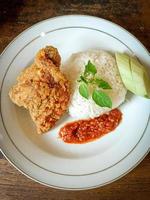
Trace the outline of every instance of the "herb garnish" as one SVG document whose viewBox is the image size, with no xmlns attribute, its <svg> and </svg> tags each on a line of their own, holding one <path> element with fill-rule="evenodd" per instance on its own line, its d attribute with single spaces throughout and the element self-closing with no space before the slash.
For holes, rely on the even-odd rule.
<svg viewBox="0 0 150 200">
<path fill-rule="evenodd" d="M 79 87 L 79 91 L 81 95 L 82 96 L 87 99 L 88 99 L 89 95 L 88 89 L 88 85 L 86 83 L 82 82 Z"/>
<path fill-rule="evenodd" d="M 84 74 L 80 75 L 80 79 L 77 81 L 80 82 L 79 88 L 79 92 L 81 96 L 87 99 L 89 98 L 89 86 L 92 86 L 93 88 L 92 94 L 92 98 L 96 104 L 102 107 L 107 107 L 112 108 L 112 102 L 110 97 L 104 92 L 100 89 L 112 89 L 108 82 L 96 76 L 97 70 L 94 64 L 92 64 L 90 60 L 89 60 L 87 64 L 85 66 Z"/>
<path fill-rule="evenodd" d="M 102 107 L 107 107 L 111 108 L 112 106 L 112 102 L 109 96 L 105 93 L 96 89 L 93 91 L 92 97 L 96 104 Z"/>
</svg>

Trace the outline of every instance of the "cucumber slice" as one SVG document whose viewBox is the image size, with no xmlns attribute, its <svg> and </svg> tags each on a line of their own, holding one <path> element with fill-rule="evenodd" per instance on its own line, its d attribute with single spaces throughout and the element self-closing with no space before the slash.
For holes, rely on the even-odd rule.
<svg viewBox="0 0 150 200">
<path fill-rule="evenodd" d="M 137 95 L 145 97 L 149 97 L 150 80 L 148 76 L 148 72 L 146 70 L 143 65 L 141 65 L 137 59 L 132 57 L 131 56 L 130 61 L 131 69 L 133 80 L 135 84 L 136 92 Z"/>
<path fill-rule="evenodd" d="M 131 71 L 130 62 L 130 57 L 128 55 L 119 53 L 116 53 L 115 55 L 117 64 L 120 74 L 120 75 L 125 86 L 128 90 L 134 93 L 136 93 L 135 85 L 133 84 L 133 80 Z"/>
<path fill-rule="evenodd" d="M 115 53 L 117 65 L 120 73 L 120 75 L 125 86 L 128 90 L 137 95 L 145 97 L 150 98 L 150 78 L 148 73 L 145 68 L 137 59 L 137 58 L 127 56 L 129 55 L 119 53 Z"/>
</svg>

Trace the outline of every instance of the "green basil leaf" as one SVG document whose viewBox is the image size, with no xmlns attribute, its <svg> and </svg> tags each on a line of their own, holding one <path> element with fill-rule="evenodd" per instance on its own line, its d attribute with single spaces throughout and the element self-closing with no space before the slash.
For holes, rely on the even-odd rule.
<svg viewBox="0 0 150 200">
<path fill-rule="evenodd" d="M 98 86 L 99 87 L 103 89 L 112 89 L 108 82 L 107 82 L 102 79 L 97 78 L 96 77 L 95 82 Z"/>
<path fill-rule="evenodd" d="M 97 72 L 97 70 L 94 64 L 92 64 L 90 60 L 89 60 L 87 64 L 85 65 L 85 69 L 84 74 L 87 75 L 85 74 L 90 74 L 95 75 Z"/>
<path fill-rule="evenodd" d="M 112 108 L 112 102 L 109 96 L 105 93 L 101 91 L 99 91 L 95 89 L 93 92 L 92 97 L 95 103 L 100 106 L 103 107 L 107 107 Z"/>
<path fill-rule="evenodd" d="M 86 83 L 82 82 L 79 87 L 79 92 L 81 96 L 87 99 L 88 99 L 89 96 L 88 87 Z"/>
</svg>

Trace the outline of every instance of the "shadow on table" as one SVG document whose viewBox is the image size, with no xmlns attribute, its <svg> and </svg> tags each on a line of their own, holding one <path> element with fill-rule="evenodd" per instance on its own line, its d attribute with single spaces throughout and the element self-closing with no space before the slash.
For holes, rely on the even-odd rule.
<svg viewBox="0 0 150 200">
<path fill-rule="evenodd" d="M 22 10 L 21 9 L 25 2 L 25 0 L 1 0 L 0 3 L 0 23 L 1 25 L 5 23 L 6 22 L 11 22 L 16 21 L 18 13 Z"/>
</svg>

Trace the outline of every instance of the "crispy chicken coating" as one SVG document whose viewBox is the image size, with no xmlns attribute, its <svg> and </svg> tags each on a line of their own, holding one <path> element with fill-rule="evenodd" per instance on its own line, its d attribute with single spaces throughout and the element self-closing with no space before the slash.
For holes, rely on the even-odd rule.
<svg viewBox="0 0 150 200">
<path fill-rule="evenodd" d="M 12 101 L 19 106 L 22 106 L 29 110 L 31 116 L 37 127 L 37 131 L 39 134 L 47 132 L 51 128 L 55 125 L 56 121 L 59 120 L 66 110 L 68 105 L 70 94 L 69 85 L 68 81 L 59 69 L 61 60 L 60 56 L 56 48 L 50 46 L 46 46 L 48 47 L 42 49 L 38 52 L 32 65 L 28 67 L 18 76 L 17 80 L 17 84 L 12 87 L 9 92 L 9 95 Z"/>
</svg>

